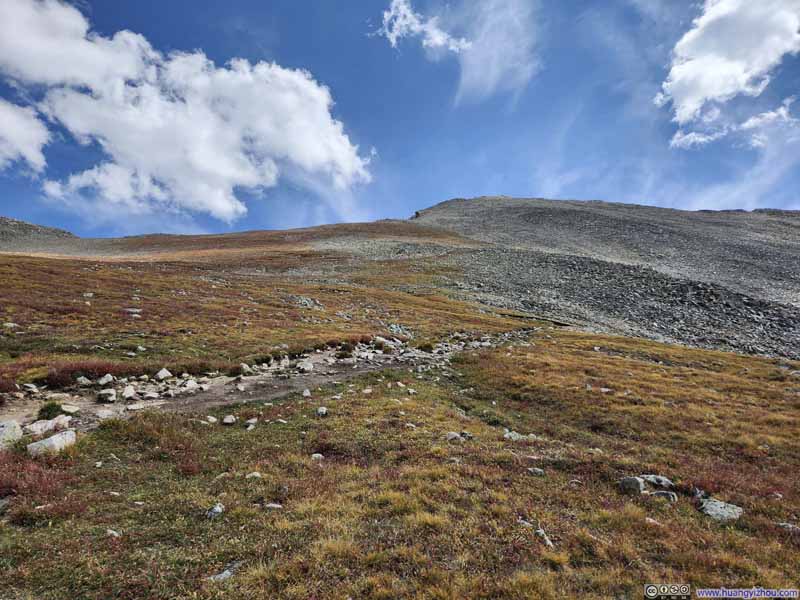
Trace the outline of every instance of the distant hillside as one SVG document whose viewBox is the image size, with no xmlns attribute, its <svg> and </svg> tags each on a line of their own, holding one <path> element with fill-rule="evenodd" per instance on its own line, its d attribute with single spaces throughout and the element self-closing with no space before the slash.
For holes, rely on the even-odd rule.
<svg viewBox="0 0 800 600">
<path fill-rule="evenodd" d="M 483 197 L 467 200 L 459 199 L 447 201 L 417 213 L 413 222 L 444 228 L 473 239 L 518 249 L 584 257 L 607 262 L 646 266 L 667 275 L 719 284 L 747 295 L 800 306 L 800 212 L 772 210 L 750 212 L 740 211 L 687 211 L 617 203 L 510 198 L 506 197 Z"/>
<path fill-rule="evenodd" d="M 18 220 L 0 216 L 0 244 L 5 245 L 18 243 L 25 246 L 27 242 L 40 242 L 54 240 L 77 239 L 75 235 L 65 230 L 37 225 Z"/>
</svg>

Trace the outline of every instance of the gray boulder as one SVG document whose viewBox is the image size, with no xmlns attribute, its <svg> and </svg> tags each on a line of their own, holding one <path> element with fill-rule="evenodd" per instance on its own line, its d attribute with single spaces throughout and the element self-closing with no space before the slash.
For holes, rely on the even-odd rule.
<svg viewBox="0 0 800 600">
<path fill-rule="evenodd" d="M 645 483 L 643 479 L 639 477 L 625 477 L 619 481 L 620 490 L 623 494 L 637 496 L 643 494 L 645 491 Z"/>
<path fill-rule="evenodd" d="M 13 420 L 0 422 L 0 449 L 11 445 L 23 436 L 22 430 L 18 422 Z"/>
<path fill-rule="evenodd" d="M 700 501 L 700 511 L 713 519 L 721 522 L 734 521 L 740 518 L 744 512 L 742 508 L 735 505 L 723 502 L 713 498 L 708 498 Z"/>
<path fill-rule="evenodd" d="M 159 381 L 163 381 L 173 376 L 171 372 L 165 368 L 163 368 L 155 374 L 155 379 Z"/>
<path fill-rule="evenodd" d="M 28 454 L 34 457 L 49 454 L 56 454 L 69 447 L 75 444 L 76 438 L 75 430 L 66 430 L 40 441 L 32 443 L 27 445 Z"/>
<path fill-rule="evenodd" d="M 116 401 L 116 391 L 112 388 L 104 389 L 98 392 L 97 397 L 98 402 L 107 403 L 112 403 Z"/>
<path fill-rule="evenodd" d="M 667 478 L 659 475 L 646 474 L 644 475 L 640 475 L 640 478 L 646 482 L 654 487 L 665 490 L 672 490 L 676 487 L 673 482 Z"/>
</svg>

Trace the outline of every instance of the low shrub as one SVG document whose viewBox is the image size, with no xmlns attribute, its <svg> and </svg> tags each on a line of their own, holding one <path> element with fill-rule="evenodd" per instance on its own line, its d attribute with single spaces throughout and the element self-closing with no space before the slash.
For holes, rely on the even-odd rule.
<svg viewBox="0 0 800 600">
<path fill-rule="evenodd" d="M 50 401 L 46 403 L 40 407 L 37 416 L 38 420 L 49 420 L 54 418 L 63 413 L 60 403 Z"/>
</svg>

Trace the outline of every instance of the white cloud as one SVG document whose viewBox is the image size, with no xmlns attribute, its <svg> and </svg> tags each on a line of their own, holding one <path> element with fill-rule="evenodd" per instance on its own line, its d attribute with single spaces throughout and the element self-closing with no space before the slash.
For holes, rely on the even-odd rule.
<svg viewBox="0 0 800 600">
<path fill-rule="evenodd" d="M 46 126 L 39 120 L 34 109 L 13 104 L 0 98 L 0 171 L 7 167 L 13 162 L 23 159 L 34 171 L 39 172 L 45 168 L 46 164 L 42 149 L 49 142 L 50 136 Z"/>
<path fill-rule="evenodd" d="M 679 129 L 674 135 L 670 142 L 670 146 L 674 148 L 688 149 L 693 147 L 704 146 L 725 136 L 728 133 L 724 130 L 709 133 L 704 133 L 693 131 L 687 133 Z"/>
<path fill-rule="evenodd" d="M 464 37 L 458 37 L 442 29 L 439 17 L 427 17 L 415 12 L 409 0 L 392 0 L 389 9 L 384 12 L 383 25 L 378 34 L 386 37 L 393 47 L 397 47 L 400 40 L 407 37 L 420 37 L 432 60 L 439 60 L 442 56 L 441 50 L 447 50 L 459 59 L 461 74 L 456 100 L 481 100 L 500 92 L 516 93 L 525 88 L 538 71 L 539 63 L 536 53 L 537 27 L 535 20 L 536 0 L 483 0 L 479 2 L 462 1 L 460 5 L 448 15 L 452 29 L 461 31 Z"/>
<path fill-rule="evenodd" d="M 281 176 L 342 192 L 360 182 L 369 182 L 368 157 L 362 157 L 332 113 L 332 94 L 306 71 L 283 68 L 277 64 L 236 59 L 220 68 L 201 52 L 162 54 L 154 51 L 143 37 L 123 30 L 109 39 L 89 31 L 89 24 L 78 10 L 57 0 L 0 0 L 0 70 L 22 83 L 48 86 L 38 108 L 49 118 L 65 127 L 81 144 L 98 144 L 107 157 L 101 164 L 63 180 L 46 182 L 44 189 L 49 196 L 74 206 L 76 194 L 94 206 L 101 202 L 130 214 L 189 211 L 204 213 L 229 222 L 247 212 L 237 192 L 243 188 L 257 192 L 275 186 Z"/>
<path fill-rule="evenodd" d="M 383 24 L 378 34 L 387 38 L 392 47 L 396 48 L 400 39 L 407 37 L 421 37 L 423 47 L 430 49 L 445 49 L 452 52 L 457 53 L 470 47 L 470 42 L 466 39 L 453 37 L 439 27 L 437 16 L 426 18 L 415 12 L 409 0 L 392 0 L 390 6 L 383 14 Z"/>
<path fill-rule="evenodd" d="M 672 102 L 676 123 L 685 124 L 694 120 L 707 102 L 725 102 L 738 95 L 759 96 L 769 83 L 771 73 L 780 63 L 785 55 L 800 52 L 800 0 L 705 0 L 702 13 L 693 23 L 693 27 L 681 38 L 674 48 L 670 72 L 656 101 L 660 106 Z"/>
<path fill-rule="evenodd" d="M 476 3 L 470 3 L 468 35 L 472 42 L 472 46 L 460 55 L 461 77 L 458 92 L 458 99 L 482 99 L 499 92 L 519 92 L 525 88 L 539 69 L 539 62 L 536 55 L 537 27 L 535 21 L 536 0 L 483 0 Z"/>
</svg>

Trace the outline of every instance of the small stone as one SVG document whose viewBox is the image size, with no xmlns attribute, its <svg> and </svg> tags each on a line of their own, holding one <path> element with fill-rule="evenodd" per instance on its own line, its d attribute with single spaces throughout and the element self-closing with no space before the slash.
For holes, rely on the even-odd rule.
<svg viewBox="0 0 800 600">
<path fill-rule="evenodd" d="M 11 445 L 23 436 L 22 429 L 17 421 L 10 420 L 6 421 L 0 422 L 0 449 Z"/>
<path fill-rule="evenodd" d="M 222 423 L 224 424 L 222 425 L 231 425 L 235 424 L 237 420 L 235 416 L 231 415 L 226 415 L 223 419 Z"/>
<path fill-rule="evenodd" d="M 159 381 L 163 381 L 173 376 L 171 372 L 165 368 L 163 368 L 155 374 L 155 379 Z"/>
<path fill-rule="evenodd" d="M 76 382 L 79 386 L 84 387 L 91 386 L 93 382 L 84 376 L 79 376 L 76 380 Z"/>
<path fill-rule="evenodd" d="M 110 374 L 106 374 L 97 381 L 97 385 L 104 387 L 114 382 L 114 377 Z"/>
<path fill-rule="evenodd" d="M 311 459 L 314 461 L 322 461 L 324 458 L 325 457 L 321 454 L 319 453 L 315 453 L 311 455 Z"/>
<path fill-rule="evenodd" d="M 116 538 L 120 538 L 122 535 L 118 532 L 112 529 L 107 529 L 106 533 L 109 537 Z"/>
<path fill-rule="evenodd" d="M 114 417 L 116 415 L 113 411 L 106 409 L 101 409 L 96 412 L 96 415 L 99 420 L 106 420 Z"/>
<path fill-rule="evenodd" d="M 243 375 L 251 375 L 253 372 L 252 368 L 247 364 L 245 363 L 241 363 L 240 366 L 240 370 Z"/>
<path fill-rule="evenodd" d="M 136 393 L 135 388 L 131 385 L 126 385 L 122 392 L 122 396 L 123 400 L 129 400 L 135 397 Z"/>
<path fill-rule="evenodd" d="M 647 475 L 640 475 L 640 478 L 651 485 L 658 488 L 666 490 L 671 490 L 675 488 L 675 486 L 673 482 L 667 478 L 659 475 L 645 474 Z"/>
<path fill-rule="evenodd" d="M 245 423 L 247 425 L 254 425 L 258 423 L 258 418 L 250 418 L 252 419 L 248 419 Z"/>
<path fill-rule="evenodd" d="M 59 415 L 54 418 L 49 420 L 39 420 L 24 427 L 25 431 L 30 434 L 37 435 L 41 435 L 50 431 L 67 428 L 72 418 L 71 416 Z"/>
<path fill-rule="evenodd" d="M 137 411 L 144 410 L 147 406 L 141 403 L 133 403 L 126 406 L 125 410 L 134 412 Z"/>
<path fill-rule="evenodd" d="M 261 473 L 259 472 L 251 472 L 244 477 L 247 479 L 261 479 L 262 477 Z"/>
<path fill-rule="evenodd" d="M 212 416 L 207 416 L 206 419 L 207 422 L 211 424 L 215 424 L 219 421 L 218 420 L 216 417 Z"/>
<path fill-rule="evenodd" d="M 141 353 L 146 352 L 146 348 L 140 345 L 136 347 L 136 352 Z"/>
<path fill-rule="evenodd" d="M 3 327 L 6 329 L 15 329 L 19 327 L 19 325 L 15 323 L 11 322 L 7 322 L 3 324 Z"/>
<path fill-rule="evenodd" d="M 218 574 L 209 577 L 208 580 L 215 582 L 221 582 L 231 578 L 239 568 L 243 562 L 240 561 L 229 563 L 223 571 Z"/>
<path fill-rule="evenodd" d="M 715 520 L 723 522 L 736 520 L 741 517 L 744 511 L 742 508 L 735 505 L 723 502 L 713 498 L 708 498 L 700 501 L 700 511 Z"/>
<path fill-rule="evenodd" d="M 117 393 L 113 388 L 107 388 L 109 389 L 104 389 L 98 392 L 97 397 L 98 402 L 105 403 L 112 403 L 116 401 Z"/>
<path fill-rule="evenodd" d="M 214 519 L 220 516 L 224 513 L 225 508 L 223 504 L 219 502 L 206 511 L 206 517 L 209 519 Z"/>
<path fill-rule="evenodd" d="M 36 442 L 27 445 L 28 454 L 35 457 L 47 454 L 55 454 L 75 444 L 76 438 L 75 430 L 66 430 L 43 440 Z"/>
<path fill-rule="evenodd" d="M 543 469 L 535 467 L 531 467 L 527 469 L 530 474 L 540 477 L 544 477 L 545 476 L 545 472 Z"/>
<path fill-rule="evenodd" d="M 23 389 L 28 392 L 34 394 L 38 393 L 38 387 L 34 384 L 30 383 L 26 383 L 22 385 Z"/>
<path fill-rule="evenodd" d="M 245 390 L 245 386 L 241 384 L 237 384 L 235 389 L 240 392 L 244 392 Z"/>
<path fill-rule="evenodd" d="M 504 434 L 504 439 L 516 442 L 520 441 L 525 439 L 525 436 L 515 431 L 506 431 Z"/>
<path fill-rule="evenodd" d="M 619 486 L 622 493 L 628 495 L 641 495 L 645 490 L 645 484 L 643 479 L 639 477 L 625 477 L 619 481 Z"/>
<path fill-rule="evenodd" d="M 778 523 L 777 522 L 777 526 L 787 531 L 791 534 L 796 535 L 800 535 L 800 527 L 794 524 L 786 522 Z"/>
<path fill-rule="evenodd" d="M 80 407 L 75 405 L 69 404 L 61 404 L 60 407 L 63 412 L 72 415 L 76 414 L 80 411 Z"/>
<path fill-rule="evenodd" d="M 372 388 L 367 387 L 369 388 L 365 388 L 362 393 L 366 395 L 367 395 L 371 394 L 373 390 L 372 389 Z"/>
<path fill-rule="evenodd" d="M 279 510 L 283 508 L 282 504 L 276 503 L 269 503 L 264 506 L 265 509 L 272 510 Z"/>
<path fill-rule="evenodd" d="M 451 431 L 447 433 L 445 437 L 448 442 L 459 442 L 459 443 L 464 441 L 464 439 L 459 433 L 452 431 Z"/>
<path fill-rule="evenodd" d="M 676 493 L 671 491 L 659 490 L 652 493 L 651 495 L 655 497 L 664 498 L 671 503 L 675 503 L 678 501 L 678 497 Z"/>
<path fill-rule="evenodd" d="M 328 409 L 324 406 L 320 406 L 319 408 L 318 406 L 316 413 L 319 417 L 323 417 L 327 416 L 328 412 Z"/>
<path fill-rule="evenodd" d="M 305 398 L 310 398 L 311 396 L 312 395 L 310 390 L 308 389 L 304 389 L 302 393 L 302 396 Z"/>
<path fill-rule="evenodd" d="M 306 373 L 313 372 L 314 366 L 312 362 L 308 360 L 304 360 L 297 363 L 297 369 L 302 372 Z"/>
</svg>

